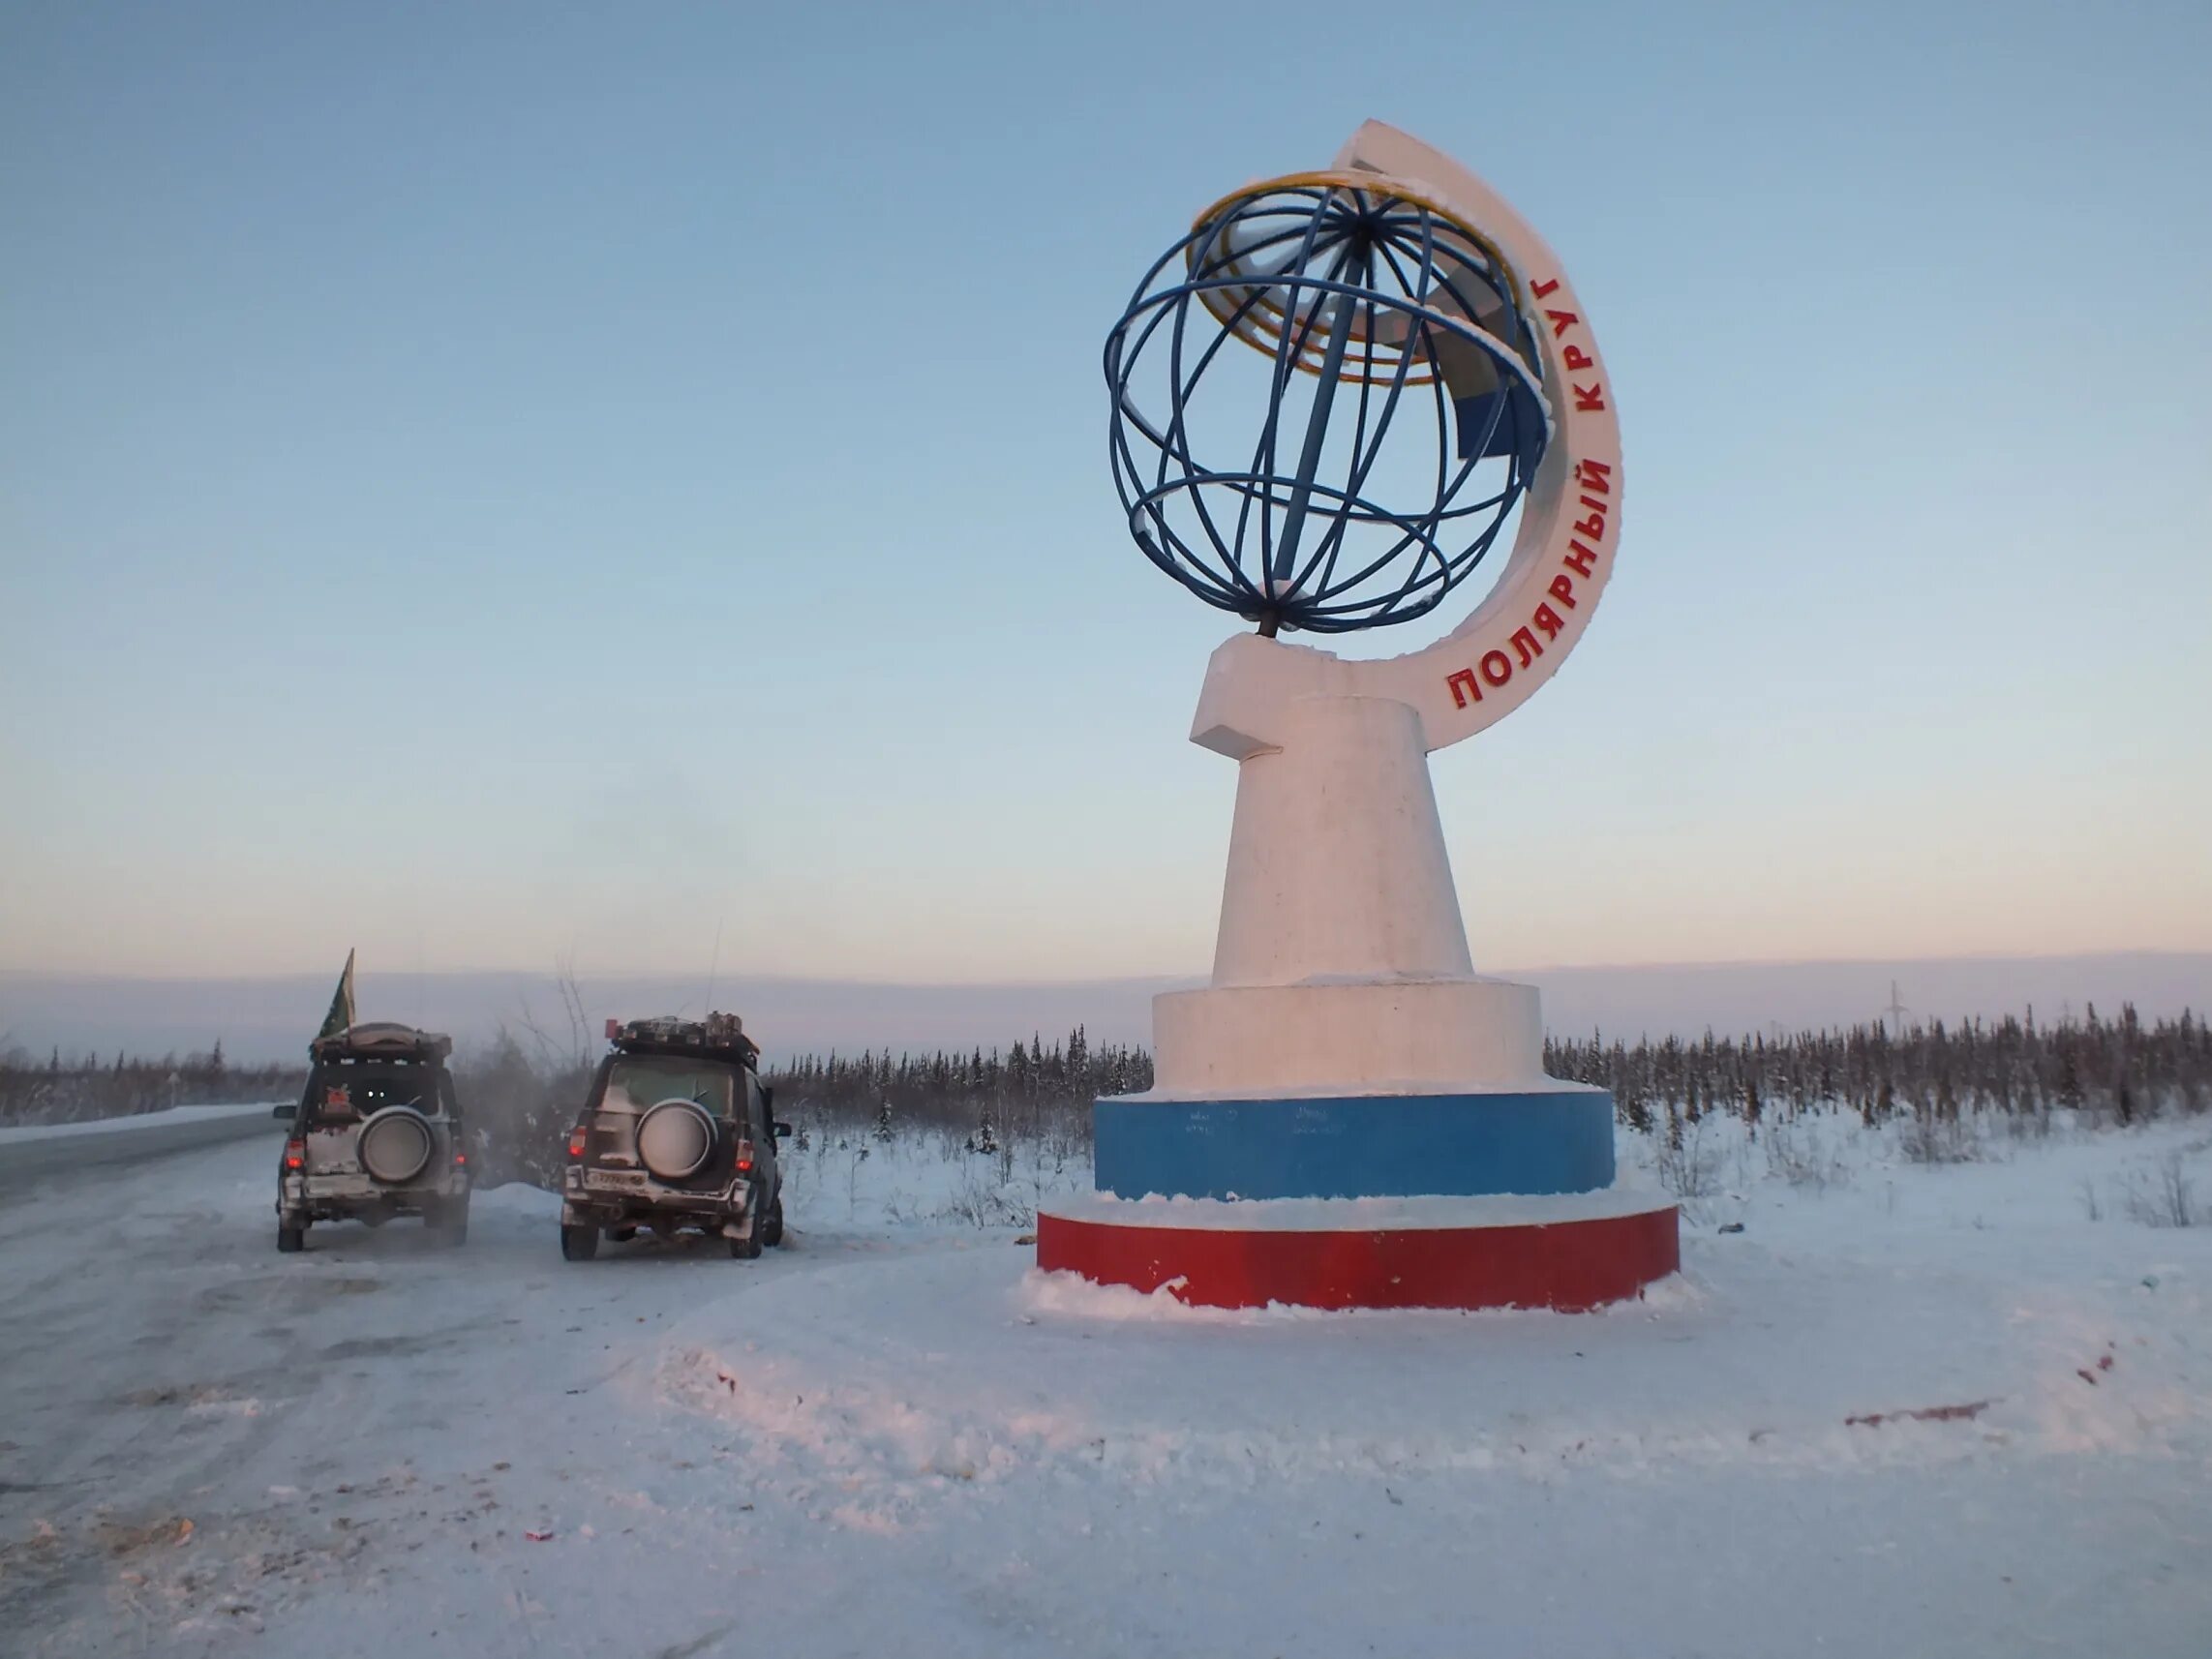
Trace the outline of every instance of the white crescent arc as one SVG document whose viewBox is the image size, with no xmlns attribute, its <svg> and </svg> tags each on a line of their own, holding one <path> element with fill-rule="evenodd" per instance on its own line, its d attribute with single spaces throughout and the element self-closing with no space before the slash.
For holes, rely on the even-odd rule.
<svg viewBox="0 0 2212 1659">
<path fill-rule="evenodd" d="M 1514 710 L 1551 678 L 1586 629 L 1609 576 L 1619 538 L 1621 475 L 1618 422 L 1611 386 L 1587 315 L 1555 254 L 1522 217 L 1473 173 L 1439 150 L 1384 123 L 1368 121 L 1348 140 L 1333 163 L 1337 169 L 1372 172 L 1455 214 L 1488 237 L 1513 266 L 1528 303 L 1554 423 L 1551 441 L 1524 501 L 1512 550 L 1489 595 L 1444 638 L 1422 649 L 1385 659 L 1350 661 L 1316 649 L 1242 633 L 1219 647 L 1210 662 L 1192 732 L 1193 741 L 1239 760 L 1281 746 L 1284 717 L 1293 700 L 1317 695 L 1387 699 L 1409 705 L 1419 716 L 1423 746 L 1431 752 L 1474 735 Z"/>
</svg>

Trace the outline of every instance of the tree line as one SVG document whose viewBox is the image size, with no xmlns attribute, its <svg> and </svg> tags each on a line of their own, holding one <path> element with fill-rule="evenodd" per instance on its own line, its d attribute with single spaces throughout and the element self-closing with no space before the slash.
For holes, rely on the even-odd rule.
<svg viewBox="0 0 2212 1659">
<path fill-rule="evenodd" d="M 1895 1033 L 1883 1024 L 1728 1038 L 1640 1040 L 1546 1038 L 1545 1070 L 1556 1077 L 1606 1086 L 1614 1095 L 1619 1122 L 1642 1131 L 1664 1126 L 1678 1141 L 1682 1126 L 1717 1112 L 1756 1125 L 1767 1118 L 1823 1107 L 1853 1110 L 1869 1127 L 1900 1115 L 1924 1123 L 1952 1124 L 1984 1112 L 2047 1117 L 2055 1109 L 2084 1110 L 2124 1126 L 2168 1109 L 2197 1113 L 2212 1102 L 2212 1027 L 2190 1011 L 2145 1024 L 2131 1004 L 2114 1019 L 2101 1018 L 2092 1004 L 2083 1018 L 2040 1025 L 2031 1007 L 2024 1017 L 1916 1024 Z"/>
<path fill-rule="evenodd" d="M 1154 1078 L 1151 1055 L 1141 1047 L 1092 1043 L 1079 1026 L 1047 1048 L 1038 1034 L 1004 1050 L 917 1054 L 864 1051 L 855 1055 L 800 1056 L 763 1071 L 763 1081 L 775 1091 L 775 1115 L 790 1121 L 812 1119 L 833 1130 L 868 1127 L 882 1131 L 906 1122 L 959 1132 L 989 1152 L 1000 1138 L 1069 1134 L 1088 1139 L 1090 1104 L 1096 1098 L 1148 1090 Z"/>
<path fill-rule="evenodd" d="M 2200 1112 L 2212 1103 L 2212 1024 L 2191 1012 L 2144 1023 L 2131 1004 L 2107 1019 L 2091 1005 L 2082 1018 L 2041 1024 L 2034 1015 L 1919 1024 L 1894 1032 L 1883 1023 L 1732 1037 L 1546 1038 L 1544 1069 L 1554 1076 L 1609 1088 L 1622 1126 L 1679 1139 L 1682 1128 L 1714 1113 L 1757 1124 L 1816 1109 L 1848 1109 L 1870 1127 L 1895 1117 L 1941 1127 L 1986 1113 L 2038 1116 L 2068 1108 L 2125 1126 L 2164 1111 Z M 892 1133 L 908 1125 L 952 1131 L 986 1152 L 1007 1138 L 1086 1142 L 1092 1100 L 1151 1088 L 1152 1058 L 1141 1046 L 1092 1043 L 1081 1025 L 1048 1047 L 1038 1035 L 990 1051 L 803 1055 L 765 1069 L 762 1079 L 776 1091 L 775 1112 L 804 1131 Z M 304 1065 L 231 1066 L 218 1043 L 202 1054 L 66 1062 L 57 1049 L 42 1063 L 18 1047 L 0 1052 L 0 1123 L 64 1122 L 233 1101 L 296 1099 L 306 1086 Z M 593 1057 L 541 1042 L 535 1055 L 503 1031 L 490 1046 L 454 1064 L 462 1105 L 494 1155 L 487 1178 L 550 1179 L 560 1166 L 560 1141 L 588 1091 Z"/>
<path fill-rule="evenodd" d="M 147 1113 L 186 1105 L 296 1098 L 304 1091 L 307 1072 L 303 1064 L 240 1067 L 228 1063 L 219 1039 L 209 1050 L 179 1057 L 172 1053 L 154 1059 L 129 1056 L 119 1051 L 110 1061 L 84 1055 L 66 1062 L 57 1046 L 43 1063 L 17 1045 L 0 1052 L 0 1124 L 62 1123 Z"/>
</svg>

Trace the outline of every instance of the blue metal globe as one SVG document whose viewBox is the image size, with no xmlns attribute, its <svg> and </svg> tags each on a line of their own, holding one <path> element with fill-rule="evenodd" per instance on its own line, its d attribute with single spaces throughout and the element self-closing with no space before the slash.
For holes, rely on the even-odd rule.
<svg viewBox="0 0 2212 1659">
<path fill-rule="evenodd" d="M 1208 603 L 1258 623 L 1260 631 L 1346 632 L 1409 620 L 1430 611 L 1483 559 L 1535 474 L 1552 429 L 1520 278 L 1478 231 L 1399 187 L 1354 173 L 1302 175 L 1252 187 L 1216 205 L 1153 266 L 1106 342 L 1113 470 L 1133 536 L 1148 558 Z"/>
</svg>

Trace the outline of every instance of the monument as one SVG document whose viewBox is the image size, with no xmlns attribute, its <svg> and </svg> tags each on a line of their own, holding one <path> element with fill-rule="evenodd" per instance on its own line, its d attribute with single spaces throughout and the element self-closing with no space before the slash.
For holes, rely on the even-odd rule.
<svg viewBox="0 0 2212 1659">
<path fill-rule="evenodd" d="M 1258 625 L 1216 649 L 1201 689 L 1191 739 L 1238 763 L 1239 778 L 1211 984 L 1154 1000 L 1155 1087 L 1095 1104 L 1096 1191 L 1040 1215 L 1039 1266 L 1215 1306 L 1590 1308 L 1634 1295 L 1678 1266 L 1675 1207 L 1615 1184 L 1613 1101 L 1605 1091 L 1545 1076 L 1537 991 L 1474 973 L 1426 758 L 1510 714 L 1555 672 L 1590 624 L 1621 543 L 1621 466 L 1611 390 L 1588 316 L 1551 249 L 1464 166 L 1403 133 L 1368 122 L 1327 169 L 1254 184 L 1207 209 L 1149 273 L 1106 343 L 1113 470 L 1133 536 L 1147 558 L 1202 600 Z M 1351 660 L 1284 639 L 1398 624 L 1437 609 L 1491 554 L 1518 510 L 1511 547 L 1486 597 L 1437 644 L 1390 659 Z"/>
</svg>

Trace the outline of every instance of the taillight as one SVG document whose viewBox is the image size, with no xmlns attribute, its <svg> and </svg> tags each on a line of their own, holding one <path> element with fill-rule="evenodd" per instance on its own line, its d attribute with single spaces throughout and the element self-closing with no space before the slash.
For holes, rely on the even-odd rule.
<svg viewBox="0 0 2212 1659">
<path fill-rule="evenodd" d="M 457 1150 L 453 1156 L 453 1162 L 455 1166 L 464 1166 L 467 1162 L 467 1158 L 465 1153 Z"/>
<path fill-rule="evenodd" d="M 739 1173 L 750 1173 L 754 1164 L 754 1143 L 747 1139 L 737 1142 L 735 1167 Z"/>
<path fill-rule="evenodd" d="M 571 1131 L 567 1144 L 567 1154 L 572 1159 L 581 1159 L 585 1153 L 589 1131 L 580 1127 Z"/>
<path fill-rule="evenodd" d="M 288 1140 L 285 1150 L 285 1160 L 286 1167 L 290 1170 L 301 1170 L 304 1166 L 306 1144 L 304 1137 Z"/>
</svg>

